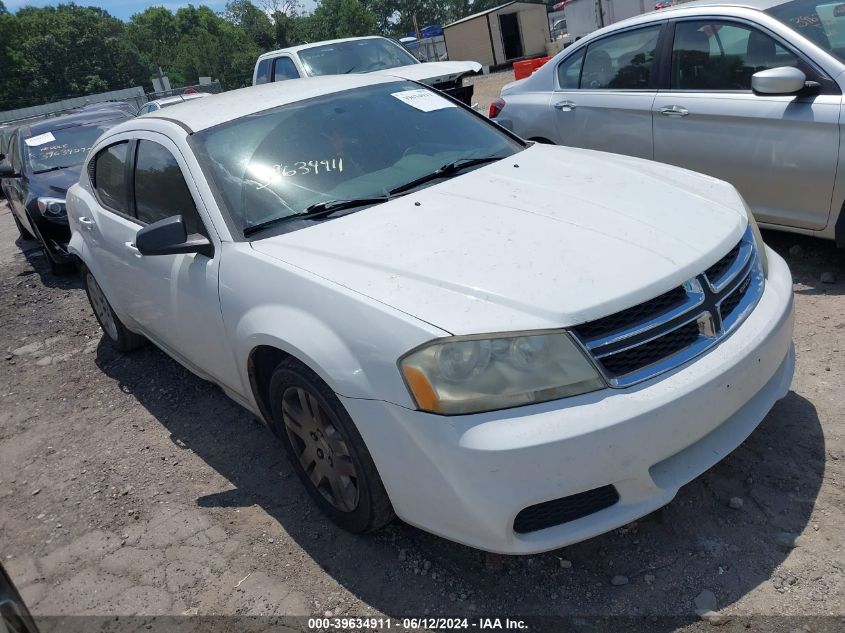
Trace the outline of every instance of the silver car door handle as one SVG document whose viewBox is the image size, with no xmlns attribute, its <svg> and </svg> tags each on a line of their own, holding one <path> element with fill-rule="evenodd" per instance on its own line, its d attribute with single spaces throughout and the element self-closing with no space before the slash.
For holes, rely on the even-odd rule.
<svg viewBox="0 0 845 633">
<path fill-rule="evenodd" d="M 573 110 L 577 107 L 575 103 L 569 100 L 565 100 L 558 103 L 554 104 L 554 108 L 563 111 L 569 111 Z"/>
<path fill-rule="evenodd" d="M 689 110 L 681 106 L 674 105 L 670 106 L 661 107 L 659 111 L 663 116 L 676 116 L 683 117 L 689 115 Z"/>
<path fill-rule="evenodd" d="M 82 226 L 89 230 L 93 228 L 95 224 L 94 220 L 87 217 L 80 217 L 79 222 Z"/>
<path fill-rule="evenodd" d="M 125 245 L 128 250 L 132 252 L 135 257 L 141 258 L 143 256 L 137 248 L 134 242 L 126 242 Z"/>
</svg>

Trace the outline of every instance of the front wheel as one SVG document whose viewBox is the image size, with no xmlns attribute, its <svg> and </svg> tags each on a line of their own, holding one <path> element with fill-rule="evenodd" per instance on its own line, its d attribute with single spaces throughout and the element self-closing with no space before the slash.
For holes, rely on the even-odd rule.
<svg viewBox="0 0 845 633">
<path fill-rule="evenodd" d="M 98 283 L 89 269 L 83 264 L 80 269 L 88 298 L 98 322 L 109 341 L 116 350 L 123 352 L 131 351 L 141 346 L 145 341 L 144 337 L 128 330 L 120 320 L 110 305 Z"/>
<path fill-rule="evenodd" d="M 270 385 L 273 430 L 280 438 L 290 461 L 310 495 L 325 514 L 339 526 L 353 533 L 373 531 L 389 523 L 394 517 L 392 506 L 370 454 L 351 418 L 333 392 L 314 372 L 293 358 L 278 365 L 271 378 Z"/>
</svg>

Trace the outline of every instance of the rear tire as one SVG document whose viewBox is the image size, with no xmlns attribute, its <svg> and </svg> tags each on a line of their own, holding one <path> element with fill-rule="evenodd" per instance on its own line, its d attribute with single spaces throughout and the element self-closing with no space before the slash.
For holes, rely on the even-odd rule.
<svg viewBox="0 0 845 633">
<path fill-rule="evenodd" d="M 122 352 L 129 352 L 143 345 L 146 339 L 142 336 L 128 330 L 114 312 L 99 285 L 90 270 L 83 263 L 80 267 L 83 283 L 94 314 L 106 337 L 115 349 Z"/>
<path fill-rule="evenodd" d="M 333 391 L 311 370 L 295 359 L 288 359 L 279 364 L 270 379 L 270 398 L 273 430 L 281 440 L 288 458 L 307 491 L 318 506 L 332 521 L 347 531 L 361 533 L 377 530 L 387 524 L 395 517 L 391 503 L 370 454 L 353 421 Z"/>
</svg>

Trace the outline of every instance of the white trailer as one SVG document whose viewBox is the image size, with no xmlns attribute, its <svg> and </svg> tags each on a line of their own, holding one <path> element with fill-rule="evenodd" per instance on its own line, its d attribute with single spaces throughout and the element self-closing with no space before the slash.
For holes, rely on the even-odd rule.
<svg viewBox="0 0 845 633">
<path fill-rule="evenodd" d="M 573 40 L 588 34 L 597 29 L 614 23 L 627 18 L 654 10 L 655 0 L 574 0 L 566 5 L 564 11 L 566 16 L 568 31 Z"/>
</svg>

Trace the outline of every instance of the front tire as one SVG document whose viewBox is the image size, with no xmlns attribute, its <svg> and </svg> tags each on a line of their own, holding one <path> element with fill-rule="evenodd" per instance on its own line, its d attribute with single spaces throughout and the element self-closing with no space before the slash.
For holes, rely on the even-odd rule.
<svg viewBox="0 0 845 633">
<path fill-rule="evenodd" d="M 293 358 L 279 363 L 270 380 L 270 394 L 273 430 L 282 442 L 289 460 L 314 501 L 330 519 L 345 530 L 355 533 L 374 531 L 389 523 L 395 516 L 389 499 L 371 456 L 353 421 L 334 393 L 313 371 Z"/>
<path fill-rule="evenodd" d="M 87 295 L 96 318 L 106 337 L 115 349 L 122 352 L 129 352 L 143 345 L 145 341 L 144 337 L 128 330 L 120 320 L 110 305 L 98 283 L 89 269 L 83 263 L 80 268 Z"/>
</svg>

